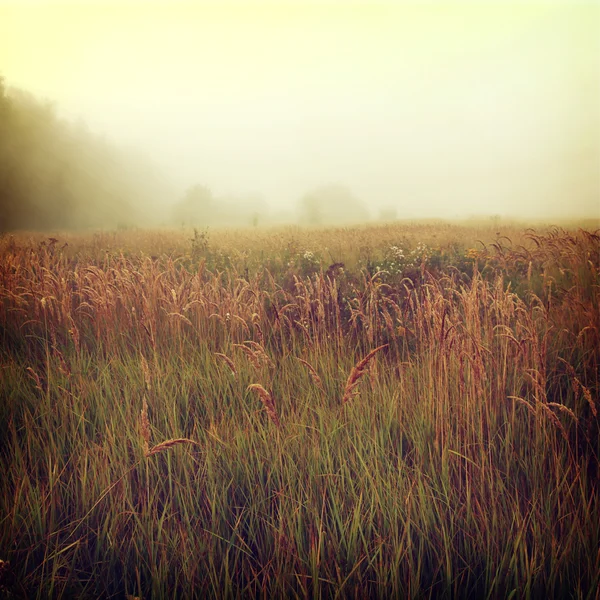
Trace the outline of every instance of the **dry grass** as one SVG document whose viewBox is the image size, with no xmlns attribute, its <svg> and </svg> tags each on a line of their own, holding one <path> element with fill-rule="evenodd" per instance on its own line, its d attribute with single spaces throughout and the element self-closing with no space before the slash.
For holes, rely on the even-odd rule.
<svg viewBox="0 0 600 600">
<path fill-rule="evenodd" d="M 172 439 L 166 440 L 154 446 L 148 450 L 145 454 L 146 457 L 148 457 L 166 450 L 168 450 L 178 445 L 183 444 L 190 444 L 200 446 L 200 444 L 191 439 L 183 438 L 178 438 L 176 439 Z"/>
<path fill-rule="evenodd" d="M 10 569 L 9 597 L 281 597 L 506 597 L 593 598 L 600 583 L 600 490 L 598 396 L 600 389 L 600 236 L 591 230 L 429 223 L 333 230 L 212 231 L 206 248 L 195 247 L 190 232 L 131 232 L 55 235 L 59 242 L 27 234 L 0 237 L 0 440 L 0 550 Z M 181 444 L 187 452 L 165 452 Z M 360 390 L 364 401 L 350 402 Z"/>
<path fill-rule="evenodd" d="M 302 364 L 307 367 L 311 378 L 316 387 L 323 393 L 326 393 L 321 379 L 316 370 L 309 362 L 299 357 L 295 358 Z"/>
<path fill-rule="evenodd" d="M 357 394 L 356 388 L 359 384 L 360 380 L 367 371 L 369 366 L 370 361 L 374 358 L 376 354 L 389 346 L 386 344 L 378 347 L 369 352 L 368 354 L 353 367 L 347 380 L 342 398 L 342 406 Z"/>
<path fill-rule="evenodd" d="M 278 416 L 273 398 L 271 393 L 266 390 L 262 385 L 258 384 L 252 384 L 248 386 L 248 390 L 254 391 L 259 397 L 269 417 L 272 421 L 278 428 L 282 426 Z"/>
<path fill-rule="evenodd" d="M 237 369 L 234 362 L 226 355 L 222 353 L 215 352 L 214 355 L 216 356 L 228 366 L 233 376 L 237 376 Z"/>
</svg>

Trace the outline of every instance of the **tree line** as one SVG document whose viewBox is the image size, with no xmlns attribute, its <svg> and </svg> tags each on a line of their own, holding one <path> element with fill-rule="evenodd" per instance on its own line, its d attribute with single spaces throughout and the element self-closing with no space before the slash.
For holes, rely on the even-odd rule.
<svg viewBox="0 0 600 600">
<path fill-rule="evenodd" d="M 83 123 L 72 123 L 59 117 L 53 103 L 40 100 L 25 91 L 7 87 L 0 76 L 0 231 L 105 228 L 158 225 L 181 226 L 260 225 L 281 222 L 292 222 L 308 225 L 325 225 L 363 222 L 369 218 L 368 208 L 348 188 L 340 184 L 331 184 L 315 188 L 299 198 L 295 206 L 275 215 L 259 194 L 242 197 L 219 197 L 203 184 L 192 185 L 177 201 L 177 194 L 157 168 L 140 154 L 124 151 L 102 137 L 89 131 Z"/>
<path fill-rule="evenodd" d="M 154 211 L 164 200 L 166 186 L 157 178 L 152 166 L 141 156 L 118 149 L 103 137 L 92 133 L 81 123 L 72 123 L 59 117 L 53 104 L 36 98 L 25 91 L 8 88 L 0 77 L 0 230 L 30 229 L 37 230 L 100 227 L 110 228 L 151 222 Z"/>
</svg>

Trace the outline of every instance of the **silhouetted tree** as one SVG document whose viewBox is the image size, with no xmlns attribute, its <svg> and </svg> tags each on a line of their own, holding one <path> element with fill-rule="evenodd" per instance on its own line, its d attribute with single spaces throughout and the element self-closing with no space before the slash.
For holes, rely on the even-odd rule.
<svg viewBox="0 0 600 600">
<path fill-rule="evenodd" d="M 157 185 L 156 169 L 150 168 L 145 160 L 118 150 L 101 138 L 88 132 L 81 124 L 73 125 L 58 118 L 53 103 L 40 101 L 22 90 L 8 89 L 0 77 L 0 230 L 29 229 L 62 229 L 78 227 L 113 227 L 122 223 L 144 222 L 144 215 L 155 214 L 158 201 L 165 201 L 164 187 Z"/>
<path fill-rule="evenodd" d="M 316 189 L 304 195 L 299 201 L 298 209 L 301 222 L 311 225 L 324 224 L 344 224 L 364 222 L 369 219 L 369 214 L 363 202 L 356 197 L 347 187 L 339 184 L 330 184 Z"/>
<path fill-rule="evenodd" d="M 188 189 L 183 198 L 174 208 L 174 214 L 176 221 L 188 225 L 206 225 L 211 224 L 214 220 L 215 202 L 211 191 L 207 186 L 196 184 Z"/>
</svg>

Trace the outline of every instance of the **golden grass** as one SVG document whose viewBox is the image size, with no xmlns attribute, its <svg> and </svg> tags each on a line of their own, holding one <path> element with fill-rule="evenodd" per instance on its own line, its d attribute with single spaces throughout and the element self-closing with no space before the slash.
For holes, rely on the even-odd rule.
<svg viewBox="0 0 600 600">
<path fill-rule="evenodd" d="M 154 446 L 144 453 L 146 457 L 148 457 L 159 453 L 163 451 L 168 450 L 178 445 L 185 444 L 190 444 L 200 446 L 199 442 L 186 438 L 178 438 L 166 440 Z"/>
<path fill-rule="evenodd" d="M 142 441 L 142 445 L 145 457 L 148 457 L 170 449 L 178 445 L 186 444 L 201 445 L 197 442 L 187 438 L 172 438 L 150 447 L 150 441 L 151 435 L 150 428 L 150 424 L 148 416 L 148 406 L 146 398 L 144 396 L 143 403 L 143 407 L 140 414 L 139 426 L 140 436 Z"/>
<path fill-rule="evenodd" d="M 217 357 L 226 364 L 229 368 L 233 376 L 237 376 L 237 369 L 234 362 L 226 355 L 222 353 L 215 352 L 214 355 Z"/>
<path fill-rule="evenodd" d="M 145 456 L 148 455 L 150 447 L 150 440 L 151 436 L 150 427 L 150 423 L 148 417 L 148 406 L 146 398 L 144 396 L 143 403 L 143 407 L 140 414 L 139 427 L 140 435 Z"/>
<path fill-rule="evenodd" d="M 265 389 L 261 384 L 250 384 L 247 389 L 255 392 L 259 397 L 269 417 L 275 425 L 279 428 L 282 426 L 278 416 L 272 394 Z"/>
<path fill-rule="evenodd" d="M 321 378 L 318 374 L 315 368 L 307 361 L 299 357 L 295 357 L 297 361 L 298 361 L 302 364 L 307 367 L 310 376 L 313 382 L 318 389 L 323 393 L 326 393 Z"/>
<path fill-rule="evenodd" d="M 129 232 L 58 235 L 62 243 L 45 243 L 39 234 L 0 237 L 0 438 L 3 444 L 0 456 L 0 544 L 17 583 L 7 592 L 17 597 L 198 597 L 314 597 L 592 597 L 599 584 L 597 554 L 600 516 L 598 395 L 600 391 L 600 237 L 595 231 L 550 229 L 529 230 L 499 223 L 476 226 L 429 223 L 328 230 L 212 231 L 205 249 L 191 248 L 189 232 Z M 191 450 L 166 454 L 178 445 Z M 365 401 L 349 403 L 360 391 Z"/>
<path fill-rule="evenodd" d="M 372 350 L 361 360 L 353 367 L 347 380 L 342 398 L 342 405 L 346 404 L 351 399 L 355 396 L 357 392 L 356 389 L 359 384 L 362 377 L 364 376 L 368 369 L 370 361 L 374 358 L 376 354 L 388 346 L 388 344 L 384 344 Z"/>
</svg>

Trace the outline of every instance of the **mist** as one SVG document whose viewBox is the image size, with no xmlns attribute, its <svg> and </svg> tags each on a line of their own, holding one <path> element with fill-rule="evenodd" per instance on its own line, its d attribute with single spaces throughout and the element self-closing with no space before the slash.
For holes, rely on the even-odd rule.
<svg viewBox="0 0 600 600">
<path fill-rule="evenodd" d="M 66 154 L 54 140 L 42 154 L 61 153 L 65 173 L 73 167 L 94 175 L 69 185 L 73 205 L 95 204 L 95 209 L 80 210 L 76 219 L 58 219 L 57 225 L 114 226 L 119 222 L 146 224 L 233 224 L 362 222 L 383 218 L 455 218 L 492 215 L 522 218 L 600 217 L 600 6 L 593 2 L 516 4 L 432 3 L 421 4 L 363 3 L 130 3 L 7 2 L 0 4 L 0 72 L 9 88 L 30 91 L 41 105 L 50 100 L 54 105 L 56 127 L 87 130 L 77 148 L 98 148 L 99 138 L 110 146 L 112 168 L 98 168 L 92 151 L 84 168 L 79 150 Z M 2 201 L 6 214 L 22 203 L 22 197 L 5 191 Z M 107 205 L 106 195 L 88 193 L 104 177 L 112 199 Z M 14 227 L 44 226 L 21 214 Z M 32 206 L 46 202 L 42 193 Z M 28 162 L 31 173 L 41 167 Z M 22 101 L 7 92 L 13 104 Z"/>
</svg>

